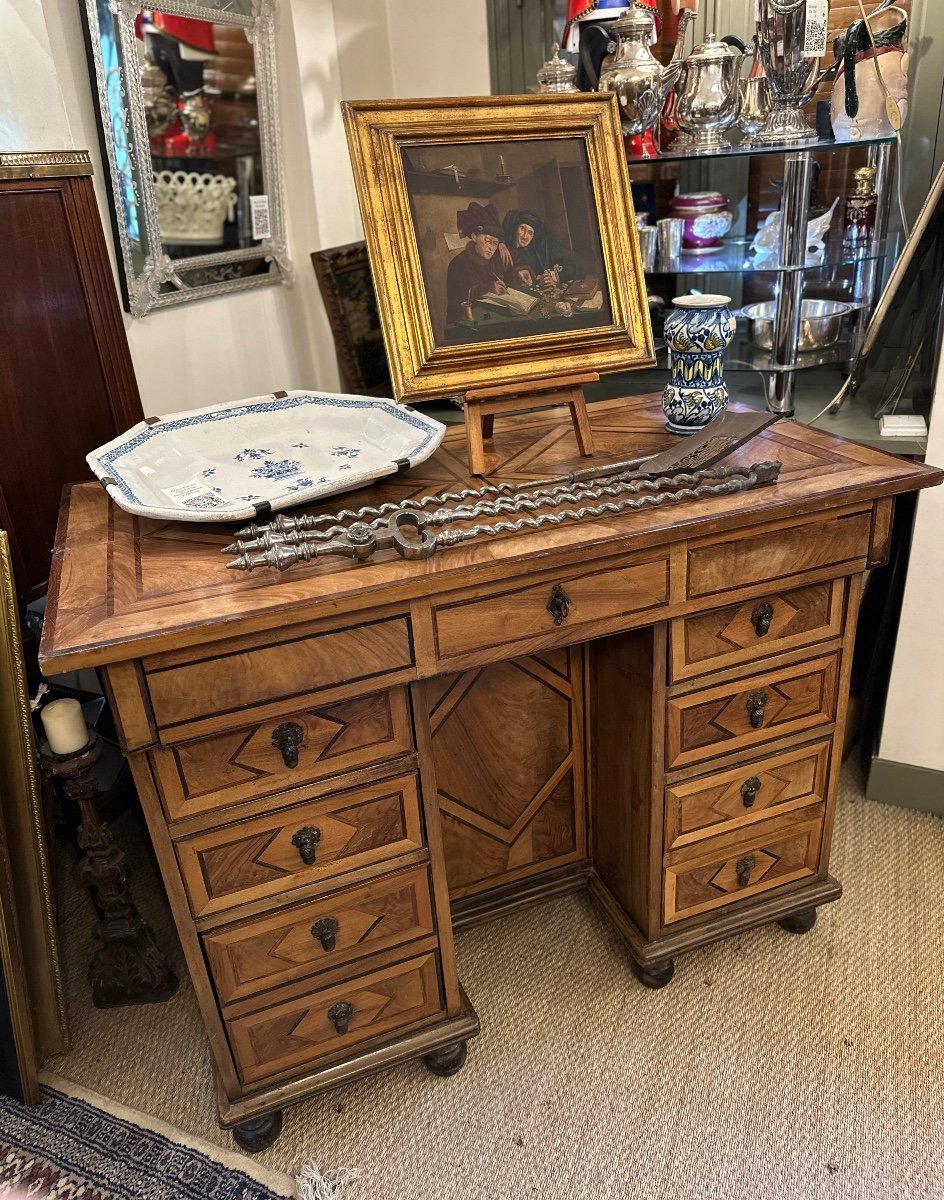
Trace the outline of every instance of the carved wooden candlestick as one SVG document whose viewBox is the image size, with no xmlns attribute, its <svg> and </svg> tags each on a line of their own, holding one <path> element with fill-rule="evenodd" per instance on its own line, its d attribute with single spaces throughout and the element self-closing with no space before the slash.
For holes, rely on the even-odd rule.
<svg viewBox="0 0 944 1200">
<path fill-rule="evenodd" d="M 177 992 L 178 980 L 154 940 L 153 932 L 137 911 L 128 886 L 127 857 L 115 843 L 107 826 L 101 819 L 97 807 L 98 784 L 91 771 L 101 756 L 101 742 L 93 731 L 86 746 L 72 754 L 55 754 L 46 741 L 40 747 L 41 764 L 45 773 L 61 784 L 67 795 L 77 803 L 81 817 L 77 843 L 86 853 L 78 868 L 83 886 L 96 888 L 96 903 L 102 915 L 95 930 L 95 936 L 101 944 L 88 967 L 94 1005 L 99 1008 L 164 1001 Z"/>
</svg>

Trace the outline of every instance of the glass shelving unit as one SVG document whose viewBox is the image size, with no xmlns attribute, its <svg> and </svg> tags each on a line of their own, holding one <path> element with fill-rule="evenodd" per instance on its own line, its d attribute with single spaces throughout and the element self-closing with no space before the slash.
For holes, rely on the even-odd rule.
<svg viewBox="0 0 944 1200">
<path fill-rule="evenodd" d="M 726 355 L 726 369 L 758 371 L 765 379 L 768 409 L 783 415 L 793 415 L 796 373 L 807 368 L 848 364 L 857 352 L 877 300 L 886 257 L 895 250 L 895 241 L 887 237 L 890 152 L 894 137 L 843 142 L 816 138 L 802 144 L 770 145 L 739 140 L 727 150 L 704 153 L 671 146 L 654 158 L 629 160 L 630 178 L 637 167 L 659 163 L 720 162 L 762 156 L 782 155 L 783 161 L 782 221 L 779 251 L 760 259 L 750 251 L 752 237 L 728 237 L 721 251 L 708 255 L 681 254 L 677 259 L 658 261 L 649 275 L 657 291 L 660 276 L 688 276 L 696 282 L 705 277 L 704 291 L 720 290 L 710 276 L 765 276 L 770 279 L 773 304 L 773 349 L 765 350 L 754 344 L 740 328 Z M 868 164 L 876 168 L 876 189 L 879 198 L 875 234 L 868 248 L 853 254 L 842 246 L 837 216 L 822 261 L 812 261 L 807 254 L 806 227 L 815 153 L 866 148 Z M 823 350 L 800 354 L 797 349 L 802 299 L 807 281 L 819 274 L 820 280 L 834 278 L 845 267 L 850 273 L 842 299 L 851 305 L 848 335 Z"/>
</svg>

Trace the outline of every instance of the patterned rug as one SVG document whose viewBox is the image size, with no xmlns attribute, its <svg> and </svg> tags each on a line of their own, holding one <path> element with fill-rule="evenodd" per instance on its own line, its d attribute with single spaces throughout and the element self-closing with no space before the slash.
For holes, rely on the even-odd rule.
<svg viewBox="0 0 944 1200">
<path fill-rule="evenodd" d="M 290 1178 L 256 1166 L 240 1155 L 212 1147 L 129 1109 L 125 1109 L 72 1084 L 48 1078 L 41 1088 L 42 1102 L 30 1109 L 0 1096 L 0 1200 L 169 1200 L 281 1200 L 294 1194 Z"/>
</svg>

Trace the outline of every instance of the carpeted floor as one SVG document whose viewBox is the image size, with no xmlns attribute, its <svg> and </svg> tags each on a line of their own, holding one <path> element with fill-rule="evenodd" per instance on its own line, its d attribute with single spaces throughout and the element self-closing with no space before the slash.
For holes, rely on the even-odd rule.
<svg viewBox="0 0 944 1200">
<path fill-rule="evenodd" d="M 645 991 L 633 981 L 617 941 L 583 895 L 570 896 L 465 932 L 458 939 L 460 974 L 483 1022 L 461 1074 L 439 1080 L 414 1063 L 287 1110 L 283 1135 L 260 1161 L 284 1171 L 311 1157 L 322 1167 L 357 1166 L 364 1175 L 345 1189 L 345 1200 L 676 1200 L 744 1200 L 766 1194 L 786 1200 L 941 1200 L 944 1187 L 944 821 L 866 801 L 851 774 L 843 780 L 832 868 L 847 890 L 805 937 L 769 927 L 679 959 L 674 983 L 660 992 Z M 90 909 L 84 896 L 71 892 L 63 927 L 75 1048 L 49 1065 L 59 1074 L 212 1141 L 231 1144 L 214 1120 L 209 1057 L 189 982 L 165 1005 L 102 1012 L 92 1007 L 83 975 L 89 952 Z M 166 932 L 169 921 L 158 885 L 145 886 L 138 852 L 135 887 L 149 920 Z M 124 818 L 116 830 L 126 845 L 135 831 Z"/>
</svg>

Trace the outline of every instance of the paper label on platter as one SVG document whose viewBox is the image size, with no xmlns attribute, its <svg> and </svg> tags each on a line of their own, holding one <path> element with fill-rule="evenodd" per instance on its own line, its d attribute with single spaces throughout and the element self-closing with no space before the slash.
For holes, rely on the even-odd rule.
<svg viewBox="0 0 944 1200">
<path fill-rule="evenodd" d="M 170 488 L 161 489 L 165 495 L 175 503 L 191 509 L 215 509 L 225 506 L 226 502 L 225 498 L 198 480 L 193 480 Z"/>
<path fill-rule="evenodd" d="M 270 238 L 271 232 L 268 195 L 253 195 L 249 197 L 250 203 L 252 234 L 253 239 L 258 240 Z"/>
<path fill-rule="evenodd" d="M 806 17 L 803 48 L 803 56 L 818 58 L 826 54 L 827 42 L 829 7 L 829 0 L 806 0 Z"/>
</svg>

